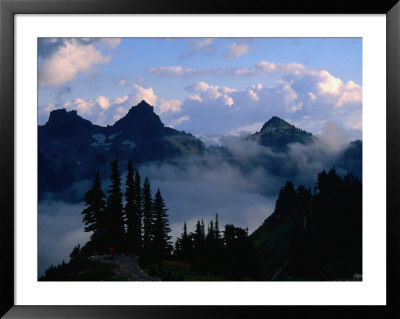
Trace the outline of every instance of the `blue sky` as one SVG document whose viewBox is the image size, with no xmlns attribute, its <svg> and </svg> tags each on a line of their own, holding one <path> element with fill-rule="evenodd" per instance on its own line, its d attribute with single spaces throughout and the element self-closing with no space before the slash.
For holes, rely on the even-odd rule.
<svg viewBox="0 0 400 319">
<path fill-rule="evenodd" d="M 333 122 L 347 133 L 350 139 L 361 138 L 362 126 L 362 38 L 157 38 L 40 38 L 39 42 L 38 71 L 38 104 L 39 124 L 45 123 L 51 110 L 59 108 L 76 109 L 81 116 L 99 125 L 113 124 L 116 120 L 124 116 L 131 106 L 135 105 L 143 99 L 153 106 L 165 125 L 200 135 L 239 134 L 243 131 L 254 132 L 271 117 L 276 115 L 304 129 L 316 134 L 322 133 L 328 123 Z"/>
</svg>

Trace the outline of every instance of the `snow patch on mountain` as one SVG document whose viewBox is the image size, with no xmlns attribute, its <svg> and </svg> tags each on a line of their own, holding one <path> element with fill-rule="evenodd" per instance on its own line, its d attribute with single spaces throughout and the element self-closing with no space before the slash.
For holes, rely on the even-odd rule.
<svg viewBox="0 0 400 319">
<path fill-rule="evenodd" d="M 109 140 L 111 140 L 115 138 L 117 136 L 121 134 L 122 134 L 122 132 L 118 132 L 118 133 L 113 134 L 108 137 Z"/>
<path fill-rule="evenodd" d="M 97 133 L 99 134 L 94 134 L 93 133 L 92 138 L 95 139 L 95 142 L 90 144 L 92 146 L 108 146 L 112 144 L 113 143 L 105 143 L 105 142 L 107 138 L 104 134 Z"/>
<path fill-rule="evenodd" d="M 133 142 L 128 140 L 126 140 L 122 142 L 122 144 L 127 146 L 131 149 L 135 148 L 136 146 L 137 145 Z"/>
</svg>

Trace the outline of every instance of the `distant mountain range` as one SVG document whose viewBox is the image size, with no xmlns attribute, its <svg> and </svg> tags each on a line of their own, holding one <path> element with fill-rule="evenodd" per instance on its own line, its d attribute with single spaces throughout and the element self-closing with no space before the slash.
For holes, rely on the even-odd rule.
<svg viewBox="0 0 400 319">
<path fill-rule="evenodd" d="M 154 113 L 154 108 L 142 100 L 138 105 L 132 107 L 125 116 L 114 123 L 105 127 L 95 125 L 79 116 L 76 111 L 68 111 L 64 109 L 55 110 L 51 112 L 47 123 L 38 127 L 38 167 L 39 199 L 43 198 L 46 193 L 59 193 L 75 182 L 86 179 L 92 179 L 98 169 L 103 173 L 108 171 L 110 161 L 118 156 L 121 167 L 126 167 L 127 161 L 131 158 L 136 168 L 144 163 L 166 161 L 195 155 L 200 156 L 216 150 L 212 148 L 206 148 L 205 144 L 198 138 L 189 133 L 164 126 L 158 115 Z M 244 141 L 271 148 L 275 152 L 286 152 L 290 143 L 300 143 L 305 145 L 313 141 L 313 135 L 294 126 L 275 116 L 264 124 L 260 131 L 248 136 Z M 361 141 L 351 143 L 339 162 L 344 166 L 348 166 L 357 175 L 361 175 Z M 263 159 L 253 165 L 263 165 L 278 174 L 282 163 Z M 229 150 L 224 149 L 223 155 L 235 161 Z M 220 153 L 223 148 L 218 148 Z"/>
<path fill-rule="evenodd" d="M 132 107 L 126 115 L 111 126 L 104 127 L 95 125 L 79 116 L 75 110 L 67 112 L 64 108 L 52 111 L 46 124 L 38 127 L 38 138 L 39 152 L 38 156 L 39 168 L 39 198 L 41 198 L 44 192 L 58 192 L 80 179 L 92 178 L 97 170 L 108 171 L 108 167 L 111 160 L 118 156 L 121 166 L 126 167 L 126 163 L 131 158 L 136 165 L 146 162 L 167 160 L 175 157 L 202 154 L 206 149 L 204 143 L 193 135 L 164 126 L 159 117 L 155 114 L 152 106 L 143 101 L 136 106 Z"/>
</svg>

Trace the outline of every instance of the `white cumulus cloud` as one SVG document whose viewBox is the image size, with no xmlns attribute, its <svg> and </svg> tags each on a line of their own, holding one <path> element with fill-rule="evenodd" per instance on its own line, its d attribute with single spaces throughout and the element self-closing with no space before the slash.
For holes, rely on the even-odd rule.
<svg viewBox="0 0 400 319">
<path fill-rule="evenodd" d="M 332 75 L 327 71 L 324 70 L 319 73 L 321 80 L 322 81 L 318 83 L 319 93 L 326 94 L 338 94 L 343 84 L 342 80 L 339 78 L 337 78 Z"/>
<path fill-rule="evenodd" d="M 239 57 L 247 54 L 251 51 L 251 47 L 247 44 L 241 43 L 233 43 L 230 47 L 229 45 L 229 50 L 225 55 L 226 58 L 231 59 L 235 59 Z"/>
<path fill-rule="evenodd" d="M 351 104 L 356 103 L 361 103 L 362 99 L 362 87 L 354 82 L 352 81 L 348 81 L 345 86 L 342 94 L 339 100 L 336 105 L 337 107 L 341 107 L 346 104 L 351 103 Z"/>
<path fill-rule="evenodd" d="M 201 99 L 191 99 L 193 100 L 202 101 L 219 100 L 223 101 L 224 105 L 229 106 L 233 106 L 234 102 L 233 98 L 228 95 L 236 91 L 235 89 L 224 87 L 209 85 L 208 83 L 201 81 L 188 86 L 185 89 L 190 92 L 194 93 L 198 93 Z"/>
<path fill-rule="evenodd" d="M 264 123 L 265 122 L 258 122 L 247 125 L 241 126 L 232 130 L 229 134 L 234 136 L 238 136 L 244 134 L 252 134 L 260 130 L 262 127 Z"/>
<path fill-rule="evenodd" d="M 179 112 L 181 111 L 182 101 L 178 100 L 161 100 L 158 106 L 157 105 L 157 110 L 159 115 L 168 112 L 172 112 L 174 113 Z"/>
<path fill-rule="evenodd" d="M 77 109 L 81 114 L 90 114 L 92 111 L 93 105 L 94 107 L 96 103 L 95 102 L 91 100 L 87 100 L 80 98 L 76 98 L 69 104 L 69 108 Z"/>
<path fill-rule="evenodd" d="M 95 65 L 108 63 L 112 60 L 112 55 L 104 55 L 96 46 L 96 42 L 89 42 L 79 41 L 76 39 L 65 39 L 55 52 L 41 61 L 39 68 L 39 86 L 59 86 L 75 78 L 78 74 L 87 72 Z"/>
<path fill-rule="evenodd" d="M 173 127 L 174 127 L 186 121 L 189 121 L 190 119 L 190 117 L 188 116 L 182 116 L 176 119 L 171 120 L 168 126 Z"/>
<path fill-rule="evenodd" d="M 190 116 L 191 122 L 181 122 L 177 128 L 197 134 L 206 134 L 204 128 L 207 128 L 208 134 L 238 134 L 242 129 L 251 128 L 254 123 L 266 122 L 273 116 L 277 116 L 296 124 L 300 127 L 312 132 L 321 132 L 324 128 L 327 121 L 336 122 L 346 130 L 350 130 L 355 138 L 361 138 L 355 130 L 361 131 L 362 87 L 353 81 L 346 82 L 324 70 L 312 70 L 296 64 L 286 64 L 284 68 L 297 71 L 284 74 L 278 82 L 272 87 L 266 86 L 262 83 L 253 84 L 242 90 L 211 84 L 203 81 L 193 83 L 185 88 L 191 95 L 182 102 L 181 111 Z M 278 64 L 270 65 L 265 62 L 262 66 L 263 70 L 279 68 L 283 69 L 282 65 Z"/>
<path fill-rule="evenodd" d="M 200 96 L 198 95 L 192 95 L 191 94 L 190 99 L 195 101 L 202 102 L 202 100 Z"/>
<path fill-rule="evenodd" d="M 104 38 L 100 40 L 102 41 L 103 46 L 113 49 L 116 48 L 120 44 L 122 40 L 119 38 Z"/>
<path fill-rule="evenodd" d="M 268 75 L 280 73 L 292 73 L 297 74 L 307 69 L 304 65 L 297 63 L 279 63 L 269 62 L 264 60 L 250 67 L 246 67 L 238 68 L 234 70 L 234 74 L 238 75 L 242 75 L 244 76 L 261 74 L 262 75 Z"/>
<path fill-rule="evenodd" d="M 110 102 L 109 98 L 108 98 L 104 96 L 100 96 L 98 97 L 97 97 L 96 101 L 100 106 L 103 109 L 107 109 L 111 105 Z"/>
<path fill-rule="evenodd" d="M 189 49 L 188 56 L 190 57 L 200 52 L 207 53 L 212 51 L 212 46 L 211 46 L 214 41 L 214 39 L 210 38 L 206 38 L 198 40 L 190 41 L 189 45 Z"/>
<path fill-rule="evenodd" d="M 134 99 L 136 103 L 138 103 L 143 100 L 144 100 L 149 104 L 153 106 L 156 104 L 157 98 L 157 97 L 154 92 L 152 87 L 146 88 L 143 87 L 135 83 L 134 86 L 135 91 L 134 95 Z"/>
<path fill-rule="evenodd" d="M 116 83 L 118 86 L 122 86 L 126 85 L 127 81 L 126 79 L 122 79 L 116 82 L 118 83 Z"/>
<path fill-rule="evenodd" d="M 123 95 L 125 96 L 115 98 L 113 102 L 113 104 L 121 104 L 125 102 L 129 99 L 129 96 L 127 95 Z"/>
</svg>

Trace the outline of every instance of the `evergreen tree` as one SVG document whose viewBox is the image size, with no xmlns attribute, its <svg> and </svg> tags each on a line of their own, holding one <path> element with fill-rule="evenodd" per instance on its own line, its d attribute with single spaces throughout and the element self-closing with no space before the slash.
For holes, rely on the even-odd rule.
<svg viewBox="0 0 400 319">
<path fill-rule="evenodd" d="M 325 268 L 324 275 L 332 278 L 341 276 L 350 277 L 356 272 L 361 273 L 362 269 L 362 188 L 361 181 L 355 178 L 351 175 L 347 175 L 343 178 L 337 173 L 335 169 L 331 169 L 328 173 L 324 171 L 318 175 L 317 193 L 314 195 L 312 203 L 312 214 L 310 220 L 310 230 L 314 238 L 315 246 L 315 256 L 318 256 L 317 263 L 320 269 Z"/>
<path fill-rule="evenodd" d="M 205 238 L 204 231 L 201 223 L 199 219 L 196 224 L 195 231 L 193 236 L 194 238 L 194 247 L 196 250 L 200 249 L 203 245 Z"/>
<path fill-rule="evenodd" d="M 135 203 L 135 195 L 134 180 L 132 162 L 130 159 L 128 162 L 128 171 L 126 179 L 125 204 L 125 208 L 124 210 L 126 218 L 126 238 L 128 242 L 128 247 L 134 246 L 134 228 L 135 210 L 136 212 Z"/>
<path fill-rule="evenodd" d="M 105 220 L 107 232 L 106 238 L 107 240 L 107 245 L 116 249 L 123 249 L 125 233 L 124 224 L 123 207 L 122 200 L 121 183 L 121 179 L 120 174 L 118 168 L 118 159 L 116 156 L 115 160 L 111 161 L 111 184 L 108 193 L 109 195 L 107 201 L 106 217 Z"/>
<path fill-rule="evenodd" d="M 202 218 L 200 226 L 201 237 L 204 241 L 205 237 L 205 228 L 203 219 Z"/>
<path fill-rule="evenodd" d="M 78 260 L 81 256 L 82 253 L 81 248 L 79 243 L 76 247 L 75 245 L 72 251 L 69 256 L 70 257 L 70 261 Z M 63 263 L 65 263 L 64 261 L 63 259 Z"/>
<path fill-rule="evenodd" d="M 205 253 L 206 255 L 205 246 L 205 239 L 204 226 L 204 222 L 200 222 L 200 220 L 198 220 L 196 224 L 195 230 L 193 236 L 193 267 L 196 271 L 200 272 L 204 272 L 206 269 L 206 262 L 204 259 Z"/>
<path fill-rule="evenodd" d="M 293 213 L 297 205 L 297 196 L 292 182 L 291 181 L 287 181 L 284 186 L 280 191 L 276 204 L 274 214 L 275 214 L 281 217 L 285 217 Z"/>
<path fill-rule="evenodd" d="M 215 238 L 214 225 L 212 220 L 211 220 L 208 227 L 207 237 L 206 237 L 209 241 L 213 242 Z"/>
<path fill-rule="evenodd" d="M 156 253 L 158 257 L 169 256 L 171 249 L 170 240 L 171 236 L 169 236 L 170 231 L 168 218 L 167 211 L 164 200 L 159 189 L 158 189 L 154 199 L 153 208 L 153 213 L 155 218 L 154 222 L 153 231 L 153 245 L 155 249 Z"/>
<path fill-rule="evenodd" d="M 185 220 L 184 224 L 182 236 L 182 238 L 188 238 L 187 227 L 186 222 Z"/>
<path fill-rule="evenodd" d="M 141 238 L 142 234 L 141 229 L 141 210 L 138 206 L 138 197 L 137 193 L 139 190 L 139 199 L 140 197 L 140 183 L 138 190 L 136 183 L 139 175 L 137 173 L 134 179 L 133 172 L 132 162 L 133 161 L 129 160 L 128 165 L 128 172 L 126 182 L 126 187 L 125 198 L 126 202 L 125 207 L 125 212 L 127 225 L 126 244 L 128 250 L 134 253 L 139 253 L 141 248 Z M 139 178 L 139 184 L 140 182 L 140 176 Z"/>
<path fill-rule="evenodd" d="M 180 259 L 186 261 L 190 261 L 192 257 L 193 243 L 191 236 L 189 234 L 188 235 L 186 222 L 184 222 L 183 232 L 180 237 L 177 238 L 175 246 L 175 255 Z"/>
<path fill-rule="evenodd" d="M 296 221 L 289 231 L 289 257 L 290 263 L 287 270 L 289 271 L 291 275 L 298 276 L 307 276 L 315 274 L 315 268 L 312 262 L 313 258 L 312 252 L 313 244 L 312 239 L 309 232 L 301 224 Z"/>
<path fill-rule="evenodd" d="M 218 218 L 217 214 L 217 219 L 215 223 L 211 220 L 210 220 L 207 233 L 204 244 L 204 248 L 202 252 L 202 256 L 200 261 L 203 265 L 202 264 L 203 269 L 210 273 L 217 274 L 222 274 L 223 268 L 224 249 L 223 244 L 219 237 L 220 236 L 219 231 Z"/>
<path fill-rule="evenodd" d="M 137 239 L 138 241 L 138 247 L 142 247 L 143 237 L 143 220 L 142 199 L 141 178 L 138 171 L 136 171 L 135 176 L 135 199 L 136 211 L 137 217 L 135 227 L 136 232 L 138 235 Z"/>
<path fill-rule="evenodd" d="M 192 253 L 193 247 L 193 242 L 191 236 L 190 237 L 187 231 L 186 221 L 184 224 L 184 227 L 182 235 L 182 246 L 183 256 L 184 260 L 191 260 L 193 252 Z"/>
<path fill-rule="evenodd" d="M 90 239 L 92 249 L 96 250 L 100 249 L 104 249 L 103 244 L 105 229 L 104 216 L 106 204 L 105 199 L 105 195 L 101 188 L 101 184 L 99 172 L 97 172 L 91 189 L 85 193 L 84 198 L 86 208 L 82 211 L 84 227 L 84 232 L 93 232 Z"/>
<path fill-rule="evenodd" d="M 180 237 L 178 237 L 175 242 L 174 251 L 173 253 L 175 257 L 176 257 L 181 260 L 185 259 L 183 257 L 182 240 L 182 238 Z"/>
<path fill-rule="evenodd" d="M 289 248 L 290 262 L 287 269 L 290 275 L 296 277 L 312 276 L 321 280 L 340 278 L 352 278 L 353 274 L 362 272 L 362 188 L 361 181 L 348 174 L 343 178 L 332 168 L 329 172 L 324 171 L 318 174 L 318 181 L 314 191 L 314 195 L 310 196 L 310 191 L 300 188 L 297 190 L 299 206 L 308 207 L 305 222 L 296 222 L 290 230 L 289 239 Z"/>
<path fill-rule="evenodd" d="M 303 185 L 299 185 L 297 189 L 297 200 L 298 210 L 300 210 L 304 213 L 310 212 L 311 208 L 312 196 L 311 192 L 309 188 L 305 188 Z"/>
<path fill-rule="evenodd" d="M 252 274 L 255 263 L 254 261 L 255 253 L 252 241 L 251 240 L 248 235 L 248 230 L 237 227 L 231 224 L 225 226 L 224 236 L 225 248 L 225 267 L 224 274 L 226 278 L 236 280 L 241 280 L 244 276 L 248 276 Z"/>
<path fill-rule="evenodd" d="M 215 227 L 214 230 L 215 234 L 215 238 L 218 242 L 221 238 L 221 236 L 219 226 L 219 220 L 218 213 L 216 213 Z"/>
<path fill-rule="evenodd" d="M 143 213 L 143 247 L 146 253 L 149 254 L 152 238 L 153 240 L 153 227 L 154 221 L 152 208 L 153 204 L 149 179 L 146 177 L 144 181 L 142 199 L 143 207 L 142 205 Z"/>
</svg>

